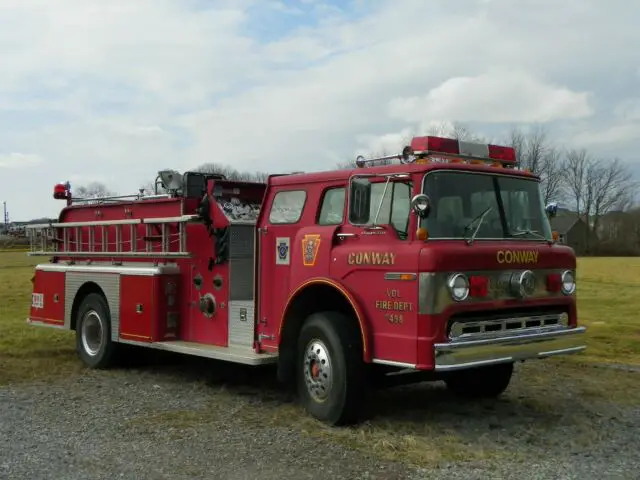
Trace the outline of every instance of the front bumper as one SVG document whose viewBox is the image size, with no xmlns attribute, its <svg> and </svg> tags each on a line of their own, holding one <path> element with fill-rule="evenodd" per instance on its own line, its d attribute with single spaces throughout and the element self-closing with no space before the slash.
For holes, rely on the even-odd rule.
<svg viewBox="0 0 640 480">
<path fill-rule="evenodd" d="M 547 358 L 551 356 L 576 353 L 586 349 L 584 338 L 586 327 L 578 327 L 559 330 L 523 334 L 486 339 L 434 344 L 435 371 L 449 371 L 523 360 Z"/>
</svg>

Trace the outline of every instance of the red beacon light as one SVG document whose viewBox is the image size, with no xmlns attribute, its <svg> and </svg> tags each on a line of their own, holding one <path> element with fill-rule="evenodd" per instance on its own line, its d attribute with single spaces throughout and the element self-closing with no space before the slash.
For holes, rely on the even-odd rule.
<svg viewBox="0 0 640 480">
<path fill-rule="evenodd" d="M 360 169 L 368 163 L 374 163 L 378 161 L 393 159 L 399 159 L 401 163 L 425 162 L 418 159 L 433 157 L 448 157 L 451 163 L 469 162 L 475 164 L 484 164 L 489 163 L 495 166 L 504 166 L 512 168 L 516 167 L 516 153 L 513 147 L 464 141 L 452 138 L 447 138 L 432 136 L 421 136 L 412 138 L 410 145 L 405 147 L 400 155 L 393 155 L 372 159 L 365 159 L 361 156 L 357 157 L 356 164 Z"/>
<path fill-rule="evenodd" d="M 64 183 L 59 183 L 54 186 L 53 194 L 53 198 L 59 200 L 69 200 L 71 196 L 70 189 L 70 185 L 68 181 Z"/>
</svg>

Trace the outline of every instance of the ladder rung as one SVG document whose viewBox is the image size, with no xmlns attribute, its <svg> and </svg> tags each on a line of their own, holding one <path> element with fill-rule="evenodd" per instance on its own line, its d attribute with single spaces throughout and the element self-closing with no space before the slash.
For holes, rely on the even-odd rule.
<svg viewBox="0 0 640 480">
<path fill-rule="evenodd" d="M 126 257 L 187 257 L 191 255 L 186 250 L 186 223 L 198 217 L 194 215 L 185 215 L 178 217 L 167 217 L 142 219 L 57 223 L 34 225 L 29 226 L 28 234 L 30 239 L 30 255 L 81 257 L 113 256 Z M 129 226 L 129 238 L 126 242 L 130 246 L 126 246 L 122 231 L 125 225 Z M 88 236 L 86 244 L 83 243 L 83 227 L 87 229 Z M 143 241 L 144 247 L 142 251 L 138 250 L 138 239 Z M 141 236 L 138 225 L 144 225 L 144 231 Z M 100 228 L 100 238 L 96 238 L 96 228 Z M 115 227 L 115 233 L 110 233 L 110 226 Z M 115 241 L 115 247 L 111 247 L 110 240 Z M 171 252 L 172 243 L 178 244 Z M 172 228 L 170 224 L 176 224 L 176 230 Z M 96 241 L 100 241 L 99 249 Z M 159 244 L 159 248 L 154 246 Z"/>
</svg>

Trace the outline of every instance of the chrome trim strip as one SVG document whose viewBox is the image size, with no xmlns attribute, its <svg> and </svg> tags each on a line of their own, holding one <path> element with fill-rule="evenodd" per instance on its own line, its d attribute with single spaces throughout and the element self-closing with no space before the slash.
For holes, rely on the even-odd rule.
<svg viewBox="0 0 640 480">
<path fill-rule="evenodd" d="M 415 369 L 416 365 L 414 364 L 407 363 L 388 360 L 379 359 L 377 358 L 373 358 L 372 363 L 390 366 L 404 368 Z"/>
<path fill-rule="evenodd" d="M 393 280 L 412 281 L 416 279 L 418 275 L 414 272 L 388 272 L 384 274 L 384 279 L 387 280 Z M 404 279 L 400 278 L 403 276 L 409 276 L 412 278 L 408 279 Z"/>
<path fill-rule="evenodd" d="M 226 347 L 201 344 L 177 340 L 172 340 L 161 342 L 141 342 L 129 340 L 119 340 L 123 343 L 183 354 L 255 366 L 276 363 L 278 359 L 278 354 L 272 353 L 257 353 L 249 347 L 231 346 Z"/>
<path fill-rule="evenodd" d="M 181 215 L 183 216 L 171 217 L 157 217 L 130 219 L 113 220 L 93 221 L 66 222 L 58 223 L 48 223 L 28 225 L 26 228 L 32 230 L 47 228 L 63 228 L 91 226 L 131 225 L 134 224 L 160 224 L 158 223 L 189 222 L 199 220 L 198 215 Z"/>
<path fill-rule="evenodd" d="M 63 324 L 54 324 L 45 322 L 38 320 L 33 319 L 29 316 L 26 320 L 26 323 L 32 326 L 48 327 L 63 330 L 67 330 L 68 328 Z"/>
<path fill-rule="evenodd" d="M 556 331 L 522 335 L 506 336 L 498 338 L 449 343 L 434 344 L 435 371 L 450 371 L 482 366 L 533 359 L 541 359 L 556 355 L 577 353 L 587 348 L 582 336 L 586 331 L 586 326 Z"/>
<path fill-rule="evenodd" d="M 175 264 L 167 264 L 150 267 L 134 266 L 108 266 L 103 264 L 97 265 L 75 265 L 53 264 L 41 264 L 36 266 L 36 270 L 54 272 L 92 273 L 105 273 L 125 275 L 150 276 L 165 274 L 176 274 L 180 272 L 179 267 Z"/>
<path fill-rule="evenodd" d="M 164 257 L 181 258 L 187 258 L 192 257 L 192 254 L 188 252 L 105 252 L 97 252 L 53 251 L 32 251 L 27 253 L 28 256 L 43 256 L 50 257 L 54 256 L 59 257 L 76 257 L 80 258 L 91 257 L 114 258 L 160 258 Z"/>
</svg>

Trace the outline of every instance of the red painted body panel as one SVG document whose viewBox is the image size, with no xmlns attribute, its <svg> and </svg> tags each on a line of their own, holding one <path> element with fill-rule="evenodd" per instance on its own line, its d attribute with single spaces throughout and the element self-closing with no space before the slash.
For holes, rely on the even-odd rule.
<svg viewBox="0 0 640 480">
<path fill-rule="evenodd" d="M 154 326 L 153 334 L 153 338 L 159 341 L 173 340 L 179 337 L 179 329 L 181 322 L 181 318 L 182 308 L 186 302 L 183 301 L 182 282 L 180 275 L 167 275 L 160 276 L 160 282 L 158 290 L 157 301 L 158 311 L 157 320 Z"/>
<path fill-rule="evenodd" d="M 421 164 L 412 163 L 400 165 L 396 164 L 330 171 L 308 173 L 302 174 L 278 176 L 271 177 L 269 181 L 271 186 L 276 187 L 298 185 L 306 185 L 316 183 L 329 183 L 341 181 L 345 181 L 351 176 L 355 174 L 386 174 L 402 172 L 412 174 L 420 174 L 420 176 L 429 171 L 437 169 L 458 170 L 496 174 L 497 173 L 508 173 L 509 175 L 520 176 L 526 178 L 539 178 L 534 174 L 521 170 L 497 168 L 488 166 L 483 164 L 467 164 L 443 163 L 431 162 L 433 163 Z"/>
<path fill-rule="evenodd" d="M 32 303 L 30 311 L 30 318 L 45 323 L 60 325 L 64 324 L 65 292 L 65 272 L 49 272 L 36 270 L 35 275 L 32 297 Z"/>
<path fill-rule="evenodd" d="M 156 326 L 159 322 L 158 293 L 160 280 L 159 276 L 144 276 L 122 275 L 120 279 L 120 339 L 147 342 L 158 340 L 153 335 Z"/>
<path fill-rule="evenodd" d="M 499 241 L 477 240 L 471 245 L 467 245 L 464 241 L 430 240 L 421 250 L 417 267 L 422 271 L 491 270 L 521 268 L 539 268 L 543 269 L 554 268 L 575 268 L 576 264 L 575 255 L 570 247 L 556 244 L 551 245 L 537 241 L 511 241 L 503 240 Z M 528 251 L 538 252 L 536 264 L 511 263 L 499 262 L 498 252 L 507 250 Z"/>
<path fill-rule="evenodd" d="M 418 256 L 421 246 L 397 239 L 393 230 L 385 230 L 374 235 L 363 235 L 360 228 L 358 236 L 344 239 L 341 245 L 335 247 L 332 253 L 331 275 L 341 280 L 353 293 L 360 304 L 367 319 L 371 333 L 371 349 L 376 357 L 406 363 L 416 363 L 416 338 L 418 331 L 417 301 L 418 295 L 418 282 L 417 277 L 413 280 L 385 280 L 385 272 L 416 273 Z M 363 260 L 356 255 L 361 253 L 374 254 L 393 254 L 393 264 L 377 265 L 354 263 Z M 405 309 L 403 312 L 389 311 L 385 302 L 402 302 L 394 304 Z M 401 313 L 401 317 L 392 315 Z"/>
</svg>

